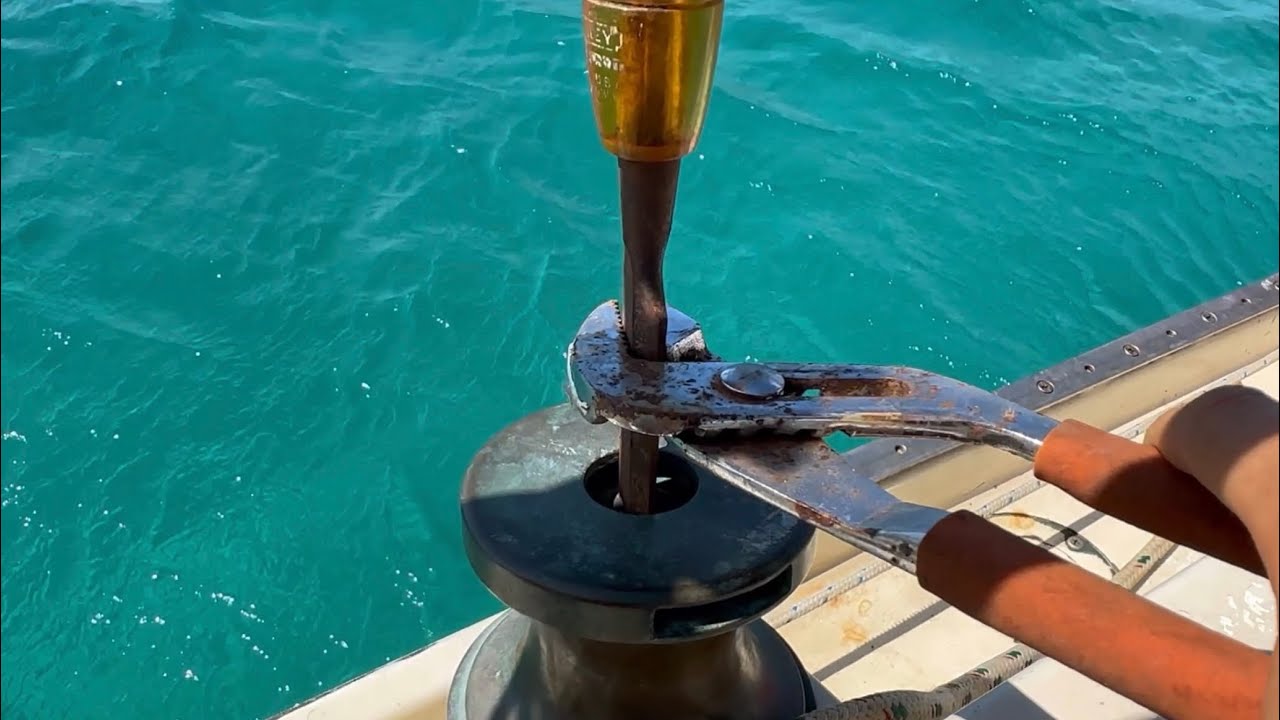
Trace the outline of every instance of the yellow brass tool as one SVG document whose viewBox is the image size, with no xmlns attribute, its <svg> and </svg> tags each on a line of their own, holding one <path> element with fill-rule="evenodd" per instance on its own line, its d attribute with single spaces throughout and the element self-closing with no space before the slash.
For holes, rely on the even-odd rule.
<svg viewBox="0 0 1280 720">
<path fill-rule="evenodd" d="M 649 360 L 665 360 L 667 317 L 662 268 L 675 202 L 680 159 L 692 150 L 700 135 L 712 85 L 723 14 L 723 0 L 583 0 L 583 21 L 587 68 L 594 113 L 600 139 L 608 151 L 618 157 L 624 254 L 623 323 L 631 353 Z M 619 496 L 624 512 L 651 513 L 659 459 L 658 438 L 622 430 L 619 447 Z"/>
<path fill-rule="evenodd" d="M 684 158 L 698 142 L 710 97 L 724 9 L 724 0 L 583 0 L 582 5 L 582 30 L 586 38 L 586 68 L 591 86 L 591 103 L 595 112 L 595 123 L 605 148 L 623 160 L 637 160 L 649 163 Z"/>
<path fill-rule="evenodd" d="M 723 0 L 583 0 L 583 25 L 586 44 L 586 61 L 595 118 L 600 138 L 608 151 L 623 160 L 657 162 L 677 160 L 691 152 L 700 135 L 711 90 L 723 16 Z"/>
</svg>

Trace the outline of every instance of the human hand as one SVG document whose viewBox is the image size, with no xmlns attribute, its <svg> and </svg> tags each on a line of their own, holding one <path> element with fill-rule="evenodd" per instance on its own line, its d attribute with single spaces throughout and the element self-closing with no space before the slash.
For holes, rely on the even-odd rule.
<svg viewBox="0 0 1280 720">
<path fill-rule="evenodd" d="M 1145 442 L 1154 447 L 1171 463 L 1206 487 L 1245 525 L 1263 562 L 1274 594 L 1280 597 L 1280 492 L 1280 404 L 1262 391 L 1238 385 L 1227 385 L 1213 389 L 1184 404 L 1163 413 L 1147 431 Z M 1273 649 L 1271 670 L 1264 706 L 1264 717 L 1268 720 L 1280 720 L 1280 656 Z"/>
</svg>

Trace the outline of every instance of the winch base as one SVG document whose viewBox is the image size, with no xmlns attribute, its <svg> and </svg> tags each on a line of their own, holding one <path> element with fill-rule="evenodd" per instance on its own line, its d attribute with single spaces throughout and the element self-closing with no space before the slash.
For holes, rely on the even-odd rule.
<svg viewBox="0 0 1280 720">
<path fill-rule="evenodd" d="M 448 698 L 447 720 L 769 720 L 788 720 L 815 708 L 810 679 L 784 640 L 761 619 L 723 634 L 682 643 L 646 644 L 605 643 L 568 637 L 553 628 L 510 610 L 503 612 L 475 641 L 459 665 Z"/>
</svg>

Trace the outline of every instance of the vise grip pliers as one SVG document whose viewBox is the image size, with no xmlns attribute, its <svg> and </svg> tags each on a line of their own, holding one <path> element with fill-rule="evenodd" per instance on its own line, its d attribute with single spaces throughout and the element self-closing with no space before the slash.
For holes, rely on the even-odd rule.
<svg viewBox="0 0 1280 720">
<path fill-rule="evenodd" d="M 726 362 L 711 354 L 697 321 L 669 307 L 667 361 L 640 360 L 628 352 L 616 302 L 605 302 L 585 319 L 566 354 L 569 399 L 590 423 L 609 422 L 635 432 L 668 437 L 713 474 L 867 552 L 913 573 L 920 541 L 947 511 L 902 501 L 857 471 L 854 455 L 835 453 L 821 438 L 837 432 L 858 436 L 933 438 L 996 447 L 1033 462 L 1034 475 L 1098 509 L 1169 539 L 1250 569 L 1262 568 L 1247 532 L 1209 492 L 1166 462 L 1156 450 L 1073 420 L 1060 421 L 949 377 L 909 367 L 843 364 Z"/>
<path fill-rule="evenodd" d="M 1106 514 L 1256 573 L 1266 573 L 1244 525 L 1203 486 L 1168 463 L 1157 450 L 1072 419 L 1060 421 L 952 378 L 909 367 L 835 364 L 726 362 L 709 352 L 701 328 L 691 317 L 669 307 L 666 361 L 642 360 L 629 354 L 616 302 L 605 302 L 588 315 L 568 349 L 566 393 L 587 421 L 670 438 L 691 461 L 752 495 L 916 576 L 922 587 L 966 613 L 1152 708 L 1167 707 L 1168 689 L 1142 674 L 1160 675 L 1152 658 L 1179 657 L 1198 667 L 1219 667 L 1224 653 L 1245 664 L 1267 661 L 1247 654 L 1255 651 L 1138 597 L 974 515 L 902 501 L 857 470 L 855 453 L 838 454 L 822 439 L 828 435 L 935 438 L 998 448 L 1032 462 L 1033 475 Z M 1098 636 L 1111 631 L 1109 617 L 1118 626 L 1143 626 L 1142 639 Z M 1210 696 L 1221 673 L 1207 671 L 1195 684 Z M 1127 669 L 1115 677 L 1117 661 Z"/>
</svg>

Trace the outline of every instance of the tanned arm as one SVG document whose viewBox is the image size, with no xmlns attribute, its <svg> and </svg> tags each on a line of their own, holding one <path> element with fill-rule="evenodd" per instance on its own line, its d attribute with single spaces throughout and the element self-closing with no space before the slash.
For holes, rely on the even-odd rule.
<svg viewBox="0 0 1280 720">
<path fill-rule="evenodd" d="M 1266 569 L 1274 595 L 1280 598 L 1280 491 L 1280 404 L 1262 391 L 1238 385 L 1229 385 L 1216 388 L 1160 416 L 1146 433 L 1146 442 L 1155 447 L 1173 464 L 1199 481 L 1242 521 L 1251 536 Z M 1279 643 L 1273 651 L 1272 665 L 1264 708 L 1264 720 L 1280 720 L 1280 647 Z"/>
</svg>

